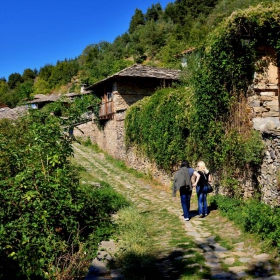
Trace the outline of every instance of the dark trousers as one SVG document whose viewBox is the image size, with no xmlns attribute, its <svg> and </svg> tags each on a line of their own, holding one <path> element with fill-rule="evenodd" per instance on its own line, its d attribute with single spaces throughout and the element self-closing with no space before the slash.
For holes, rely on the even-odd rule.
<svg viewBox="0 0 280 280">
<path fill-rule="evenodd" d="M 184 216 L 185 220 L 187 218 L 189 218 L 190 202 L 191 197 L 192 193 L 192 191 L 188 189 L 184 186 L 185 187 L 181 187 L 180 190 L 181 203 L 183 211 Z"/>
</svg>

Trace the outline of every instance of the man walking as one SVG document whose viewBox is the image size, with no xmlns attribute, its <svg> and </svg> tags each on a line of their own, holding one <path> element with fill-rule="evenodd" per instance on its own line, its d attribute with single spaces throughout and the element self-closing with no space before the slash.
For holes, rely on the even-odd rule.
<svg viewBox="0 0 280 280">
<path fill-rule="evenodd" d="M 188 168 L 187 167 L 188 163 L 184 160 L 181 165 L 181 168 L 176 172 L 174 176 L 174 180 L 172 190 L 172 196 L 175 197 L 176 193 L 179 189 L 180 193 L 181 203 L 184 215 L 184 219 L 189 222 L 189 217 L 188 198 L 188 194 L 191 190 L 192 187 Z"/>
</svg>

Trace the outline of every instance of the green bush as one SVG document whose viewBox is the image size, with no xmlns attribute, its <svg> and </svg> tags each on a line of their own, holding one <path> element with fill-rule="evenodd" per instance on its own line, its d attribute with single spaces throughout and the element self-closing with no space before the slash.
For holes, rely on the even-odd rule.
<svg viewBox="0 0 280 280">
<path fill-rule="evenodd" d="M 65 262 L 70 262 L 69 258 L 58 265 L 58 260 L 64 255 L 75 254 L 90 239 L 93 250 L 102 236 L 108 236 L 112 231 L 110 215 L 127 203 L 122 196 L 115 193 L 108 185 L 98 189 L 81 188 L 79 184 L 79 176 L 76 170 L 69 162 L 73 152 L 71 143 L 61 130 L 59 122 L 54 116 L 41 114 L 32 110 L 26 118 L 14 122 L 6 120 L 0 122 L 0 186 L 1 190 L 0 195 L 0 277 L 13 278 L 16 274 L 30 278 L 38 277 L 48 279 L 57 277 L 61 269 L 65 267 Z"/>
<path fill-rule="evenodd" d="M 280 220 L 279 222 L 280 208 L 272 208 L 256 199 L 252 199 L 244 201 L 239 200 L 220 195 L 216 195 L 211 197 L 211 205 L 217 207 L 221 211 L 222 215 L 226 216 L 242 229 L 243 231 L 248 232 L 255 234 L 268 243 L 272 246 L 277 246 L 280 251 Z"/>
<path fill-rule="evenodd" d="M 165 89 L 159 90 L 150 97 L 144 99 L 131 106 L 128 110 L 125 121 L 126 135 L 126 145 L 135 145 L 146 155 L 152 160 L 156 162 L 158 166 L 168 171 L 180 160 L 184 157 L 187 150 L 186 141 L 189 131 L 188 115 L 189 111 L 191 92 L 184 87 L 179 87 L 175 89 Z"/>
</svg>

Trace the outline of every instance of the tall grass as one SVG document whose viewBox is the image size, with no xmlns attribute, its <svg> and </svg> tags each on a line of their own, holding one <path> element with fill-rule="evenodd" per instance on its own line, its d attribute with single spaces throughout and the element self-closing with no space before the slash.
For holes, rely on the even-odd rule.
<svg viewBox="0 0 280 280">
<path fill-rule="evenodd" d="M 279 218 L 280 214 L 280 208 L 273 208 L 263 203 L 256 199 L 250 199 L 243 201 L 226 197 L 226 196 L 217 195 L 211 197 L 211 204 L 216 207 L 220 210 L 222 215 L 225 216 L 231 220 L 237 225 L 245 232 L 253 233 L 254 234 L 264 241 L 264 243 L 270 247 L 277 247 L 278 252 L 280 252 L 280 222 Z"/>
<path fill-rule="evenodd" d="M 154 243 L 155 233 L 147 216 L 140 213 L 135 207 L 131 206 L 120 210 L 117 217 L 116 222 L 118 229 L 118 233 L 117 238 L 119 239 L 118 244 L 118 251 L 115 257 L 115 264 L 117 267 L 121 267 L 122 272 L 126 279 L 156 279 L 158 272 L 156 265 L 156 259 L 154 253 L 151 249 Z"/>
</svg>

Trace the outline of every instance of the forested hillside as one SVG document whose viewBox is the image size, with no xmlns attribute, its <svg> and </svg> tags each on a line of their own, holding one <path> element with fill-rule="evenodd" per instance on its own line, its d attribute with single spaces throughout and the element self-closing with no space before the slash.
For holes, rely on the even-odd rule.
<svg viewBox="0 0 280 280">
<path fill-rule="evenodd" d="M 262 1 L 258 0 L 213 0 L 209 1 L 203 0 L 199 1 L 191 0 L 177 0 L 162 8 L 159 3 L 154 4 L 145 11 L 137 9 L 128 24 L 128 31 L 118 36 L 112 43 L 106 42 L 94 42 L 86 47 L 79 57 L 62 60 L 53 65 L 47 63 L 39 69 L 25 69 L 23 73 L 11 73 L 6 82 L 5 78 L 0 78 L 0 102 L 12 107 L 19 105 L 24 101 L 31 99 L 36 94 L 48 94 L 54 92 L 66 93 L 79 90 L 81 84 L 91 84 L 126 67 L 136 63 L 142 63 L 164 67 L 180 68 L 180 60 L 175 55 L 189 48 L 203 45 L 207 34 L 235 10 L 242 9 L 261 2 L 269 3 L 275 1 L 269 0 Z"/>
<path fill-rule="evenodd" d="M 65 93 L 79 91 L 82 84 L 91 84 L 126 67 L 135 63 L 182 69 L 181 83 L 171 88 L 160 89 L 129 107 L 124 116 L 126 147 L 132 146 L 163 170 L 171 173 L 181 159 L 186 158 L 192 163 L 203 159 L 219 183 L 219 187 L 225 187 L 234 200 L 223 199 L 217 195 L 213 201 L 246 231 L 257 232 L 262 239 L 279 250 L 279 209 L 261 205 L 258 196 L 247 203 L 243 203 L 238 179 L 249 169 L 255 177 L 261 163 L 264 148 L 260 133 L 251 128 L 246 110 L 246 93 L 256 69 L 256 47 L 263 43 L 280 52 L 280 3 L 272 0 L 261 1 L 253 0 L 177 0 L 163 8 L 160 4 L 154 4 L 144 12 L 137 8 L 128 25 L 128 31 L 115 39 L 113 43 L 99 42 L 87 46 L 79 57 L 60 61 L 55 65 L 46 64 L 38 70 L 25 69 L 23 73 L 12 73 L 7 80 L 0 78 L 0 102 L 15 107 L 33 98 L 35 94 Z M 67 107 L 55 102 L 39 110 L 33 110 L 20 120 L 0 120 L 0 234 L 0 279 L 78 279 L 85 276 L 92 258 L 96 256 L 97 244 L 122 228 L 112 222 L 112 214 L 132 203 L 116 192 L 105 182 L 100 180 L 104 178 L 114 184 L 116 189 L 130 198 L 140 198 L 141 215 L 151 222 L 151 215 L 156 216 L 156 232 L 166 234 L 173 255 L 176 243 L 178 248 L 189 248 L 189 240 L 174 242 L 175 223 L 168 218 L 169 205 L 162 198 L 162 193 L 159 187 L 136 182 L 136 177 L 130 178 L 118 168 L 113 168 L 105 162 L 113 159 L 103 155 L 92 157 L 90 149 L 77 148 L 79 156 L 76 164 L 84 160 L 84 167 L 72 164 L 71 157 L 74 152 L 70 130 L 90 104 L 95 111 L 99 101 L 92 95 L 72 103 Z M 137 234 L 132 235 L 142 238 L 135 251 L 126 235 L 123 239 L 133 254 L 121 247 L 122 252 L 128 252 L 124 259 L 120 254 L 118 265 L 127 273 L 133 273 L 138 277 L 126 279 L 156 279 L 139 276 L 148 272 L 149 259 L 143 246 L 152 241 L 150 231 L 143 231 L 139 218 L 132 218 L 130 224 L 136 226 Z M 210 272 L 199 255 L 192 255 L 198 250 L 187 252 L 188 258 L 201 266 L 188 266 L 186 274 L 210 278 Z M 196 50 L 188 56 L 187 67 L 182 68 L 179 53 L 192 48 Z M 164 243 L 154 243 L 158 248 L 166 248 L 166 239 L 159 239 Z M 91 147 L 92 151 L 100 149 L 88 141 L 82 143 Z M 123 223 L 124 231 L 129 232 L 131 227 Z M 186 260 L 176 256 L 175 263 Z M 85 181 L 80 180 L 80 172 L 86 177 Z M 181 219 L 181 212 L 175 211 Z M 156 206 L 154 198 L 160 203 Z M 126 165 L 116 162 L 121 167 Z"/>
</svg>

